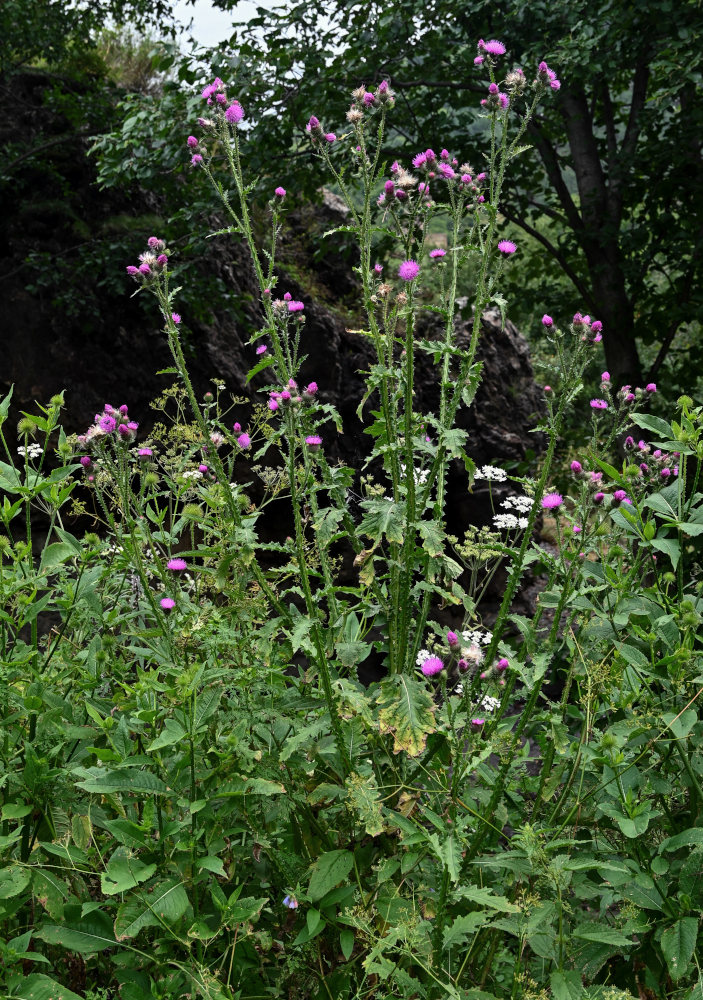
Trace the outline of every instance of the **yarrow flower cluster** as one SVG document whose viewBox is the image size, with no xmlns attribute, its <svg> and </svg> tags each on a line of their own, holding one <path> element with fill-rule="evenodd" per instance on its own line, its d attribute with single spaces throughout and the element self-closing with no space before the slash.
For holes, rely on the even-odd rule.
<svg viewBox="0 0 703 1000">
<path fill-rule="evenodd" d="M 495 482 L 505 482 L 507 479 L 507 474 L 503 468 L 485 465 L 481 468 L 474 471 L 473 478 L 476 480 L 484 479 Z"/>
<path fill-rule="evenodd" d="M 43 448 L 38 442 L 32 442 L 25 446 L 18 446 L 17 453 L 19 456 L 28 458 L 31 460 L 37 460 L 43 453 Z"/>
</svg>

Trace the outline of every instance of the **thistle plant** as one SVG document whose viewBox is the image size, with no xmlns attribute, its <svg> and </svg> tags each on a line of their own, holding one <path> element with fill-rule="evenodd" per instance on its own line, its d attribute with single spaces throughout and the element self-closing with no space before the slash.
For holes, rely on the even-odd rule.
<svg viewBox="0 0 703 1000">
<path fill-rule="evenodd" d="M 322 161 L 348 206 L 347 230 L 358 239 L 362 334 L 375 354 L 357 410 L 373 442 L 365 469 L 345 468 L 330 457 L 341 416 L 323 397 L 324 371 L 303 380 L 302 334 L 310 302 L 284 288 L 277 250 L 290 195 L 273 187 L 265 242 L 254 227 L 241 141 L 247 111 L 218 78 L 203 90 L 204 114 L 186 141 L 192 169 L 205 171 L 228 219 L 219 234 L 246 242 L 259 288 L 262 325 L 251 335 L 252 378 L 267 379 L 258 404 L 229 399 L 222 382 L 199 398 L 187 369 L 178 291 L 185 270 L 162 238 L 153 236 L 128 276 L 158 301 L 178 381 L 155 405 L 161 419 L 146 439 L 128 403 L 105 405 L 86 432 L 69 439 L 59 428 L 59 399 L 40 416 L 24 415 L 14 452 L 5 436 L 1 553 L 3 613 L 0 624 L 3 661 L 1 951 L 11 997 L 107 983 L 125 997 L 198 995 L 216 1000 L 262 996 L 514 998 L 552 994 L 556 1000 L 643 995 L 690 997 L 696 976 L 703 863 L 700 694 L 700 555 L 696 540 L 703 532 L 703 413 L 685 396 L 671 422 L 647 412 L 657 386 L 615 388 L 606 371 L 589 404 L 582 376 L 603 335 L 601 322 L 579 313 L 562 326 L 545 313 L 541 327 L 553 350 L 540 429 L 547 444 L 533 476 L 473 463 L 469 436 L 456 423 L 480 387 L 482 318 L 491 303 L 505 311 L 500 275 L 519 262 L 520 248 L 502 229 L 500 193 L 538 104 L 560 88 L 555 72 L 541 62 L 532 81 L 520 70 L 500 74 L 504 44 L 481 40 L 475 62 L 488 81 L 482 108 L 490 149 L 479 170 L 462 154 L 428 149 L 388 162 L 395 94 L 387 81 L 354 90 L 346 122 L 333 133 L 312 114 L 300 142 Z M 492 523 L 469 526 L 462 540 L 447 533 L 451 462 L 463 463 L 466 490 L 487 483 Z M 590 430 L 567 471 L 554 464 L 561 429 L 572 407 L 590 419 Z M 418 351 L 431 357 L 439 389 L 436 413 L 417 410 Z M 283 541 L 265 540 L 269 504 L 289 503 L 292 534 Z M 470 269 L 475 291 L 469 336 L 458 334 L 460 280 Z M 516 613 L 514 601 L 529 568 L 543 583 L 530 617 Z M 436 332 L 421 334 L 429 279 L 438 290 Z M 364 688 L 356 670 L 374 652 L 384 677 Z M 430 225 L 441 215 L 452 233 L 446 249 L 429 246 Z M 506 582 L 490 622 L 484 595 L 501 570 Z M 49 520 L 45 545 L 33 552 L 32 510 Z M 32 604 L 56 611 L 61 627 L 44 635 Z M 65 526 L 76 515 L 93 517 L 92 531 L 77 539 Z M 246 464 L 258 481 L 256 494 L 238 471 Z M 539 526 L 551 531 L 552 546 L 537 544 Z M 51 441 L 59 468 L 44 469 Z"/>
</svg>

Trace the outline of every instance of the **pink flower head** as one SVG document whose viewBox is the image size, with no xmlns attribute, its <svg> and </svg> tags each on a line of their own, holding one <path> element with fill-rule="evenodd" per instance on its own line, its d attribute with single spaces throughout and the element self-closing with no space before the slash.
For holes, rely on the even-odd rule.
<svg viewBox="0 0 703 1000">
<path fill-rule="evenodd" d="M 166 266 L 168 262 L 168 257 L 164 254 L 160 254 L 157 258 L 156 263 L 162 267 Z"/>
<path fill-rule="evenodd" d="M 364 104 L 368 107 L 374 104 L 376 99 L 375 95 L 371 91 L 366 91 L 363 95 L 362 99 Z"/>
<path fill-rule="evenodd" d="M 582 472 L 582 465 L 579 461 L 575 460 L 571 462 L 570 468 L 572 472 L 578 474 Z"/>
<path fill-rule="evenodd" d="M 429 256 L 434 259 L 441 258 L 446 255 L 446 250 L 439 248 L 437 248 L 430 251 Z"/>
<path fill-rule="evenodd" d="M 542 318 L 542 323 L 545 327 L 549 328 L 553 325 L 553 321 L 552 317 L 545 313 Z"/>
<path fill-rule="evenodd" d="M 501 42 L 497 40 L 490 40 L 483 43 L 483 50 L 488 54 L 496 56 L 503 55 L 506 50 L 505 45 Z"/>
<path fill-rule="evenodd" d="M 509 661 L 505 658 L 501 658 L 496 665 L 496 670 L 501 671 L 501 672 L 507 670 L 509 666 Z"/>
<path fill-rule="evenodd" d="M 601 381 L 604 382 L 609 382 L 611 377 L 609 372 L 606 371 L 602 373 L 601 377 Z"/>
<path fill-rule="evenodd" d="M 440 163 L 437 169 L 447 180 L 451 180 L 456 178 L 456 174 L 453 168 L 447 163 Z"/>
<path fill-rule="evenodd" d="M 148 448 L 140 448 L 138 451 L 138 457 L 143 460 L 150 459 L 153 455 L 152 449 Z"/>
<path fill-rule="evenodd" d="M 202 155 L 198 154 L 194 154 L 191 158 L 191 165 L 195 166 L 203 163 L 203 159 Z"/>
<path fill-rule="evenodd" d="M 418 276 L 420 268 L 415 260 L 410 259 L 401 263 L 398 270 L 398 276 L 404 281 L 409 282 L 413 280 Z"/>
<path fill-rule="evenodd" d="M 292 295 L 290 292 L 286 292 L 283 297 L 284 301 L 288 302 L 292 300 Z"/>
<path fill-rule="evenodd" d="M 325 134 L 325 140 L 330 144 L 334 143 L 336 141 L 337 137 L 335 133 L 330 132 L 330 133 Z"/>
<path fill-rule="evenodd" d="M 262 344 L 257 347 L 256 352 L 257 355 L 261 355 L 267 352 L 267 346 L 266 344 Z"/>
<path fill-rule="evenodd" d="M 474 718 L 470 720 L 473 727 L 478 728 L 482 727 L 485 723 L 485 719 L 481 718 Z"/>
<path fill-rule="evenodd" d="M 600 505 L 603 501 L 605 497 L 604 493 L 599 491 L 594 494 L 593 500 L 595 504 Z"/>
<path fill-rule="evenodd" d="M 595 410 L 604 410 L 608 408 L 608 404 L 606 400 L 600 399 L 591 399 L 590 404 L 591 408 Z"/>
<path fill-rule="evenodd" d="M 90 457 L 85 455 L 80 458 L 80 464 L 87 468 L 93 463 Z"/>
<path fill-rule="evenodd" d="M 171 558 L 167 564 L 167 568 L 172 571 L 177 572 L 183 571 L 187 569 L 187 564 L 185 560 L 181 558 Z"/>
<path fill-rule="evenodd" d="M 138 269 L 141 274 L 148 277 L 151 273 L 151 269 L 147 263 L 142 263 Z"/>
<path fill-rule="evenodd" d="M 318 391 L 318 387 L 317 383 L 313 381 L 306 386 L 303 391 L 303 396 L 309 400 L 313 398 Z"/>
<path fill-rule="evenodd" d="M 657 387 L 655 383 L 648 383 L 645 387 L 645 391 L 648 393 L 652 394 L 656 392 L 657 391 Z"/>
<path fill-rule="evenodd" d="M 175 312 L 171 314 L 171 318 L 173 322 L 175 325 L 179 325 L 181 322 L 181 315 Z"/>
<path fill-rule="evenodd" d="M 127 273 L 131 276 L 136 276 L 139 274 L 139 270 L 135 265 L 130 265 L 126 267 Z"/>
<path fill-rule="evenodd" d="M 115 429 L 117 425 L 115 420 L 110 414 L 106 414 L 101 417 L 99 421 L 99 425 L 102 430 L 107 433 L 112 433 Z"/>
<path fill-rule="evenodd" d="M 175 605 L 175 600 L 169 597 L 165 597 L 160 600 L 160 604 L 161 608 L 168 611 L 172 609 Z"/>
<path fill-rule="evenodd" d="M 515 243 L 509 240 L 503 240 L 498 243 L 498 250 L 502 253 L 507 254 L 511 254 L 515 252 L 517 248 Z"/>
<path fill-rule="evenodd" d="M 238 446 L 245 450 L 251 447 L 251 439 L 249 435 L 245 432 L 238 436 L 237 441 Z"/>
<path fill-rule="evenodd" d="M 450 647 L 454 647 L 459 644 L 459 640 L 457 634 L 451 630 L 447 632 L 447 642 Z"/>
<path fill-rule="evenodd" d="M 614 492 L 613 498 L 617 503 L 621 503 L 625 502 L 629 503 L 631 502 L 627 496 L 625 490 L 619 489 Z"/>
<path fill-rule="evenodd" d="M 198 139 L 192 135 L 187 137 L 187 146 L 190 148 L 197 148 L 198 144 Z"/>
<path fill-rule="evenodd" d="M 564 503 L 562 495 L 558 493 L 550 493 L 544 495 L 541 502 L 542 509 L 549 510 L 556 509 Z"/>
<path fill-rule="evenodd" d="M 240 123 L 244 117 L 244 112 L 242 106 L 238 101 L 234 101 L 225 111 L 225 118 L 228 123 L 235 125 Z"/>
<path fill-rule="evenodd" d="M 314 452 L 319 450 L 322 443 L 322 438 L 317 435 L 308 435 L 305 439 L 305 443 L 309 450 Z"/>
<path fill-rule="evenodd" d="M 425 152 L 420 152 L 413 158 L 412 163 L 413 167 L 417 169 L 424 165 L 427 161 L 427 157 Z"/>
<path fill-rule="evenodd" d="M 602 322 L 598 320 L 594 320 L 591 324 L 591 330 L 594 334 L 601 333 L 603 326 Z"/>
<path fill-rule="evenodd" d="M 271 412 L 275 412 L 279 408 L 279 404 L 275 399 L 271 398 L 268 403 L 268 407 Z"/>
<path fill-rule="evenodd" d="M 474 65 L 478 65 L 478 66 L 482 65 L 484 61 L 484 57 L 480 55 L 475 57 L 473 61 Z"/>
<path fill-rule="evenodd" d="M 424 676 L 433 676 L 439 674 L 444 668 L 444 663 L 438 656 L 430 656 L 422 663 L 421 670 Z"/>
<path fill-rule="evenodd" d="M 279 186 L 280 187 L 276 187 L 274 192 L 275 196 L 281 199 L 286 196 L 286 191 L 283 187 Z"/>
<path fill-rule="evenodd" d="M 292 313 L 297 312 L 301 312 L 305 309 L 303 301 L 292 300 L 288 302 L 288 311 Z"/>
<path fill-rule="evenodd" d="M 198 465 L 198 471 L 204 474 L 208 472 L 208 467 L 206 464 L 202 463 Z"/>
<path fill-rule="evenodd" d="M 671 470 L 667 467 L 663 467 L 660 473 L 661 478 L 667 479 L 666 478 L 670 477 L 671 473 Z"/>
</svg>

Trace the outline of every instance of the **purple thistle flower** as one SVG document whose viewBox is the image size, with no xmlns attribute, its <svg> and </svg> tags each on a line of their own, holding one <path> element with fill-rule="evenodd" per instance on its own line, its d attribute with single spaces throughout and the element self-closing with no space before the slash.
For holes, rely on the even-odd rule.
<svg viewBox="0 0 703 1000">
<path fill-rule="evenodd" d="M 251 447 L 251 439 L 249 435 L 244 431 L 237 439 L 237 443 L 239 447 L 245 450 Z"/>
<path fill-rule="evenodd" d="M 648 383 L 645 387 L 645 391 L 648 393 L 654 393 L 657 391 L 657 387 L 655 383 Z"/>
<path fill-rule="evenodd" d="M 178 572 L 183 571 L 187 569 L 187 564 L 185 560 L 181 558 L 171 558 L 167 564 L 167 568 L 171 571 Z"/>
<path fill-rule="evenodd" d="M 427 160 L 427 156 L 425 152 L 420 152 L 412 159 L 412 164 L 417 170 L 425 164 Z"/>
<path fill-rule="evenodd" d="M 602 503 L 605 498 L 605 494 L 599 491 L 594 494 L 593 499 L 594 503 L 598 505 Z"/>
<path fill-rule="evenodd" d="M 187 146 L 190 148 L 197 148 L 198 144 L 198 139 L 192 135 L 187 137 Z"/>
<path fill-rule="evenodd" d="M 191 158 L 191 165 L 195 166 L 203 163 L 203 159 L 202 155 L 198 154 L 194 154 Z"/>
<path fill-rule="evenodd" d="M 244 117 L 244 111 L 240 103 L 236 100 L 225 110 L 225 118 L 228 123 L 235 125 L 240 123 Z"/>
<path fill-rule="evenodd" d="M 545 327 L 550 328 L 553 324 L 553 320 L 551 316 L 544 314 L 542 318 L 542 323 Z"/>
<path fill-rule="evenodd" d="M 256 352 L 257 355 L 261 355 L 267 352 L 267 345 L 263 344 L 262 344 L 257 347 Z"/>
<path fill-rule="evenodd" d="M 99 425 L 102 430 L 107 433 L 111 433 L 115 430 L 116 426 L 116 421 L 113 417 L 108 414 L 104 414 L 99 421 Z"/>
<path fill-rule="evenodd" d="M 608 408 L 608 404 L 606 400 L 600 399 L 592 399 L 590 402 L 590 407 L 595 410 L 604 410 Z"/>
<path fill-rule="evenodd" d="M 613 499 L 618 503 L 622 503 L 624 502 L 631 503 L 627 495 L 625 490 L 620 489 L 615 491 L 613 495 Z"/>
<path fill-rule="evenodd" d="M 290 300 L 288 303 L 288 311 L 292 313 L 295 312 L 302 312 L 305 308 L 303 302 L 295 300 Z"/>
<path fill-rule="evenodd" d="M 305 439 L 305 443 L 310 451 L 314 452 L 318 451 L 322 443 L 322 438 L 317 435 L 308 435 Z"/>
<path fill-rule="evenodd" d="M 142 263 L 138 269 L 141 274 L 148 277 L 151 273 L 151 269 L 147 263 Z"/>
<path fill-rule="evenodd" d="M 85 468 L 89 467 L 92 463 L 91 457 L 85 455 L 80 458 L 80 464 L 84 466 Z"/>
<path fill-rule="evenodd" d="M 411 259 L 401 263 L 398 270 L 398 276 L 404 281 L 409 282 L 413 280 L 418 276 L 420 269 L 416 261 Z"/>
<path fill-rule="evenodd" d="M 483 64 L 484 60 L 484 57 L 479 55 L 475 57 L 473 61 L 475 65 L 479 66 Z"/>
<path fill-rule="evenodd" d="M 501 671 L 505 671 L 509 666 L 509 661 L 505 658 L 501 658 L 496 665 L 496 670 Z"/>
<path fill-rule="evenodd" d="M 470 720 L 472 725 L 476 728 L 482 727 L 485 723 L 485 719 L 481 718 L 474 718 Z"/>
<path fill-rule="evenodd" d="M 570 468 L 572 472 L 578 474 L 582 472 L 582 465 L 579 461 L 575 460 L 571 462 Z"/>
<path fill-rule="evenodd" d="M 181 322 L 181 315 L 175 312 L 171 314 L 171 318 L 173 322 L 175 325 L 179 325 Z"/>
<path fill-rule="evenodd" d="M 175 605 L 175 600 L 169 597 L 165 597 L 160 600 L 160 606 L 165 610 L 171 610 Z"/>
<path fill-rule="evenodd" d="M 135 265 L 130 265 L 126 267 L 127 273 L 131 276 L 136 276 L 139 274 L 139 270 Z"/>
<path fill-rule="evenodd" d="M 444 663 L 438 656 L 429 656 L 423 663 L 421 667 L 421 672 L 426 676 L 433 676 L 439 674 L 444 668 Z"/>
<path fill-rule="evenodd" d="M 603 326 L 602 322 L 598 320 L 594 320 L 591 324 L 591 330 L 594 334 L 601 333 Z"/>
<path fill-rule="evenodd" d="M 507 254 L 511 254 L 516 252 L 517 247 L 515 243 L 509 240 L 503 240 L 498 243 L 498 250 L 502 253 Z"/>
<path fill-rule="evenodd" d="M 278 188 L 277 186 L 274 192 L 275 196 L 282 199 L 286 196 L 286 191 L 283 187 L 279 186 Z"/>
<path fill-rule="evenodd" d="M 430 251 L 429 256 L 434 259 L 444 257 L 446 254 L 446 250 L 439 248 L 437 248 Z"/>
<path fill-rule="evenodd" d="M 551 510 L 556 509 L 564 503 L 562 495 L 558 493 L 550 493 L 544 495 L 541 502 L 542 509 Z"/>
<path fill-rule="evenodd" d="M 143 460 L 149 460 L 153 455 L 153 451 L 149 448 L 140 448 L 138 451 L 138 457 Z"/>
<path fill-rule="evenodd" d="M 330 132 L 330 133 L 325 134 L 325 140 L 330 144 L 334 143 L 336 141 L 337 137 L 335 133 Z"/>
<path fill-rule="evenodd" d="M 459 640 L 457 634 L 453 631 L 447 631 L 447 642 L 450 647 L 458 646 Z"/>
<path fill-rule="evenodd" d="M 483 43 L 483 51 L 492 55 L 497 56 L 505 54 L 506 49 L 504 44 L 497 40 L 490 40 Z"/>
</svg>

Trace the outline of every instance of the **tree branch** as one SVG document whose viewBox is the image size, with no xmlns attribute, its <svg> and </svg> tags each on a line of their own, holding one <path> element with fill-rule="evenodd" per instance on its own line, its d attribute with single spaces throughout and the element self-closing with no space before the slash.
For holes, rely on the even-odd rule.
<svg viewBox="0 0 703 1000">
<path fill-rule="evenodd" d="M 576 233 L 583 229 L 583 223 L 580 215 L 567 188 L 556 151 L 537 124 L 532 121 L 528 127 L 528 134 L 534 138 L 535 144 L 545 167 L 549 180 L 557 195 L 571 227 Z"/>
<path fill-rule="evenodd" d="M 581 280 L 571 267 L 562 253 L 550 240 L 528 223 L 520 216 L 514 214 L 502 204 L 500 213 L 509 221 L 517 225 L 544 246 L 559 264 L 564 273 L 569 279 L 581 296 L 587 308 L 592 312 L 597 311 L 589 289 Z"/>
<path fill-rule="evenodd" d="M 639 136 L 641 124 L 641 113 L 645 105 L 650 72 L 647 54 L 644 50 L 640 56 L 635 70 L 629 116 L 624 137 L 621 144 L 619 156 L 621 163 L 625 163 L 633 156 Z"/>
</svg>

